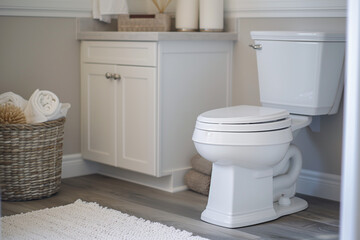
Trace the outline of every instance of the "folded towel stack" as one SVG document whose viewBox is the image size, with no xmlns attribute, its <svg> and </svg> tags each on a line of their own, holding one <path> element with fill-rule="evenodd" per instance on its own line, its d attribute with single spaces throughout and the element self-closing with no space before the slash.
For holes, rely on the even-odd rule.
<svg viewBox="0 0 360 240">
<path fill-rule="evenodd" d="M 211 177 L 212 165 L 212 163 L 204 158 L 197 154 L 191 160 L 192 169 L 188 171 L 186 175 L 185 176 L 185 182 L 189 189 L 202 194 L 204 195 L 208 195 L 209 193 Z"/>
<path fill-rule="evenodd" d="M 111 19 L 113 15 L 114 16 L 121 14 L 128 14 L 128 8 L 127 1 L 125 0 L 93 0 L 93 18 L 107 23 L 111 23 Z"/>
<path fill-rule="evenodd" d="M 35 123 L 45 122 L 50 120 L 54 120 L 66 116 L 67 112 L 71 106 L 69 103 L 61 103 L 56 95 L 50 91 L 42 90 L 37 89 L 30 97 L 29 101 L 27 101 L 20 96 L 16 94 L 11 92 L 7 92 L 0 95 L 0 104 L 11 104 L 16 106 L 20 108 L 24 113 L 26 119 L 26 123 L 30 124 Z"/>
</svg>

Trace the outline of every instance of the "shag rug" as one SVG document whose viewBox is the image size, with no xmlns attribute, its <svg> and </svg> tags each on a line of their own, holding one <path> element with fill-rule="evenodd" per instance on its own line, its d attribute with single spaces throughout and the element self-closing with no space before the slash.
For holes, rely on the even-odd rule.
<svg viewBox="0 0 360 240">
<path fill-rule="evenodd" d="M 156 222 L 152 222 L 122 213 L 118 211 L 100 206 L 96 203 L 79 200 L 68 205 L 21 214 L 3 217 L 1 218 L 2 240 L 36 240 L 46 239 L 48 240 L 73 239 L 79 240 L 84 239 L 88 240 L 92 239 L 107 240 L 115 239 L 138 240 L 158 239 L 169 240 L 175 239 L 188 240 L 204 240 L 205 238 L 195 236 L 191 233 L 186 231 L 176 229 Z"/>
</svg>

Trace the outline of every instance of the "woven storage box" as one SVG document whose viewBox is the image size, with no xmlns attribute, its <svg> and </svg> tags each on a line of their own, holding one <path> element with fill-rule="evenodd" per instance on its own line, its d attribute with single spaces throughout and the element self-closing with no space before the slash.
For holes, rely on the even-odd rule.
<svg viewBox="0 0 360 240">
<path fill-rule="evenodd" d="M 157 14 L 155 15 L 119 15 L 118 18 L 118 31 L 152 31 L 157 32 L 170 31 L 171 25 L 171 18 L 169 15 L 165 14 Z"/>
<path fill-rule="evenodd" d="M 38 199 L 51 196 L 59 190 L 61 181 L 62 153 L 65 117 L 59 119 L 41 123 L 31 124 L 0 124 L 0 179 L 2 200 L 11 201 L 20 201 Z"/>
</svg>

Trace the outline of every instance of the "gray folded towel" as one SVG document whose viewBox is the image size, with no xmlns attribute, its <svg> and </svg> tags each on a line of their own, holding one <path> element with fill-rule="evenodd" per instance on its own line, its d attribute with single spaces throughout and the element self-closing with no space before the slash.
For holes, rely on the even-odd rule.
<svg viewBox="0 0 360 240">
<path fill-rule="evenodd" d="M 211 175 L 212 167 L 212 162 L 209 161 L 202 157 L 198 154 L 191 159 L 191 162 L 192 168 L 199 172 L 207 175 Z"/>
<path fill-rule="evenodd" d="M 189 189 L 193 190 L 194 191 L 208 196 L 209 194 L 210 185 L 211 177 L 207 175 L 201 173 L 194 170 L 190 170 L 186 173 L 185 178 L 185 182 Z"/>
</svg>

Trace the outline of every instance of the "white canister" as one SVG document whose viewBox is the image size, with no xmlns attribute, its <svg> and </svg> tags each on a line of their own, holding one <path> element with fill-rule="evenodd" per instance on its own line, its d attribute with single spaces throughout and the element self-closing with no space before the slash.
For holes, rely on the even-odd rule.
<svg viewBox="0 0 360 240">
<path fill-rule="evenodd" d="M 199 21 L 199 1 L 197 0 L 177 0 L 176 11 L 176 29 L 179 31 L 195 31 L 198 29 Z"/>
<path fill-rule="evenodd" d="M 200 31 L 215 31 L 213 32 L 223 31 L 224 25 L 224 1 L 222 0 L 200 0 Z"/>
</svg>

